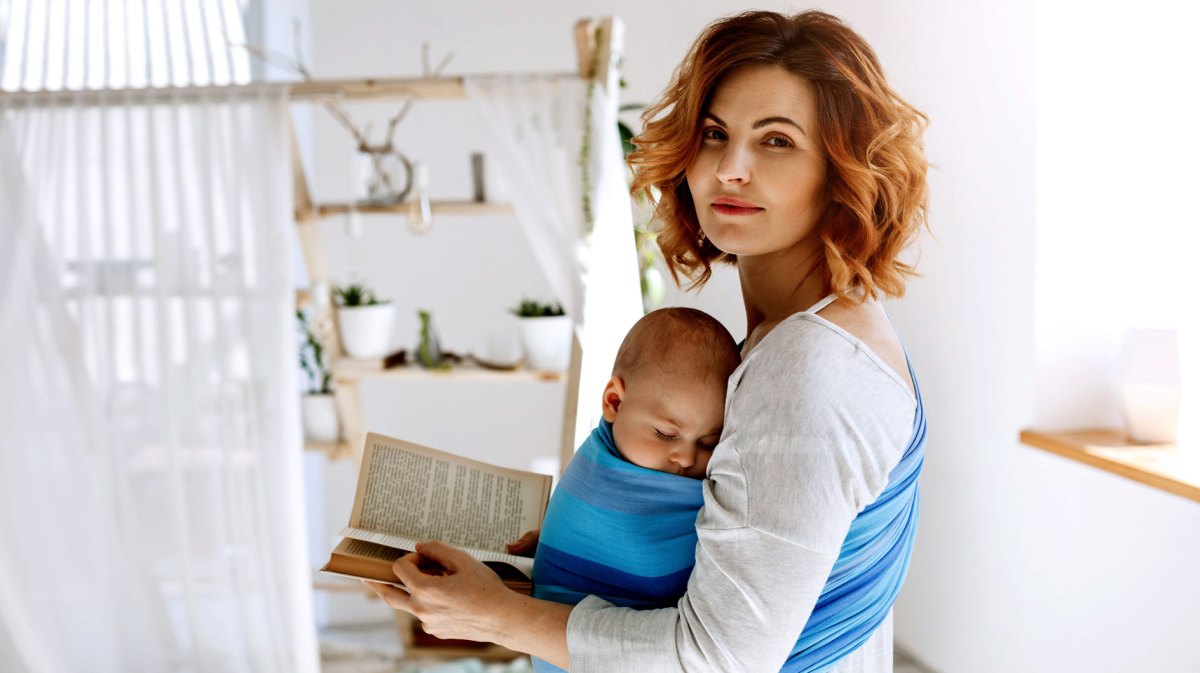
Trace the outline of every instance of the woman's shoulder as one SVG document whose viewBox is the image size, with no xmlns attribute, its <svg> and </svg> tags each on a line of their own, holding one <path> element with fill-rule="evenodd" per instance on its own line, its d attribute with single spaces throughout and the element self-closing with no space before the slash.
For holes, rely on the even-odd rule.
<svg viewBox="0 0 1200 673">
<path fill-rule="evenodd" d="M 861 324 L 846 324 L 839 315 L 826 316 L 823 310 L 820 314 L 797 313 L 783 320 L 749 351 L 734 377 L 738 382 L 747 377 L 759 384 L 786 383 L 789 378 L 800 382 L 799 391 L 810 391 L 822 385 L 850 388 L 862 393 L 866 385 L 896 400 L 916 404 L 903 347 L 883 314 L 888 333 L 882 333 L 877 326 L 871 325 L 865 330 Z M 888 335 L 894 341 L 894 350 L 888 342 Z"/>
<path fill-rule="evenodd" d="M 899 463 L 912 436 L 918 403 L 901 380 L 873 355 L 858 338 L 819 316 L 797 314 L 784 319 L 752 349 L 728 381 L 723 438 L 709 465 L 714 498 L 720 496 L 724 502 L 734 502 L 742 494 L 746 516 L 742 522 L 814 550 L 835 554 L 849 524 L 832 513 L 843 512 L 850 518 L 878 497 L 887 485 L 890 472 Z M 822 512 L 798 531 L 792 521 L 775 516 L 773 510 L 790 513 L 803 511 Z M 749 497 L 754 493 L 787 493 L 787 507 L 771 507 Z"/>
</svg>

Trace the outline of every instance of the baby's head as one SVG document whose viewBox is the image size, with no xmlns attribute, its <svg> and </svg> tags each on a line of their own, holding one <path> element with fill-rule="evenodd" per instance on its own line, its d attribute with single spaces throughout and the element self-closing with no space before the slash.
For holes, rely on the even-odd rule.
<svg viewBox="0 0 1200 673">
<path fill-rule="evenodd" d="M 603 415 L 613 426 L 614 443 L 624 459 L 639 466 L 696 478 L 704 478 L 709 459 L 722 431 L 725 394 L 728 377 L 741 361 L 737 346 L 730 334 L 716 319 L 701 311 L 688 308 L 667 308 L 654 311 L 641 318 L 628 333 L 618 352 L 612 377 L 603 391 Z"/>
</svg>

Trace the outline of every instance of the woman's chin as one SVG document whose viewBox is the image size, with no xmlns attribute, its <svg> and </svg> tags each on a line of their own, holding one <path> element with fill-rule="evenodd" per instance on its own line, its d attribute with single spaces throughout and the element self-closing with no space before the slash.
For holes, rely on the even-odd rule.
<svg viewBox="0 0 1200 673">
<path fill-rule="evenodd" d="M 730 255 L 738 256 L 755 254 L 753 245 L 744 240 L 738 240 L 737 237 L 728 237 L 714 238 L 710 237 L 708 240 L 711 245 L 721 252 Z"/>
</svg>

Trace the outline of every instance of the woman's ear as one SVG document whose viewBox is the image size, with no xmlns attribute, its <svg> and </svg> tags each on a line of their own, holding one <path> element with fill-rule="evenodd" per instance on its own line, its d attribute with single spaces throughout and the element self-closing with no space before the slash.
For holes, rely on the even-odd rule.
<svg viewBox="0 0 1200 673">
<path fill-rule="evenodd" d="M 610 423 L 615 421 L 617 413 L 625 395 L 625 387 L 622 379 L 618 376 L 613 376 L 605 386 L 602 397 L 602 412 L 604 419 Z"/>
</svg>

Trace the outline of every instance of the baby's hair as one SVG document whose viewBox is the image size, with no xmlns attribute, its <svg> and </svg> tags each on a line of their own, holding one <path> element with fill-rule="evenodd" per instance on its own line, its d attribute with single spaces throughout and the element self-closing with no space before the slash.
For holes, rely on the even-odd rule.
<svg viewBox="0 0 1200 673">
<path fill-rule="evenodd" d="M 681 369 L 695 373 L 699 378 L 722 384 L 740 363 L 740 356 L 736 343 L 726 328 L 717 320 L 703 311 L 690 308 L 673 307 L 655 310 L 639 320 L 629 332 L 619 348 L 612 374 L 628 380 L 652 366 L 668 372 L 673 372 Z"/>
</svg>

